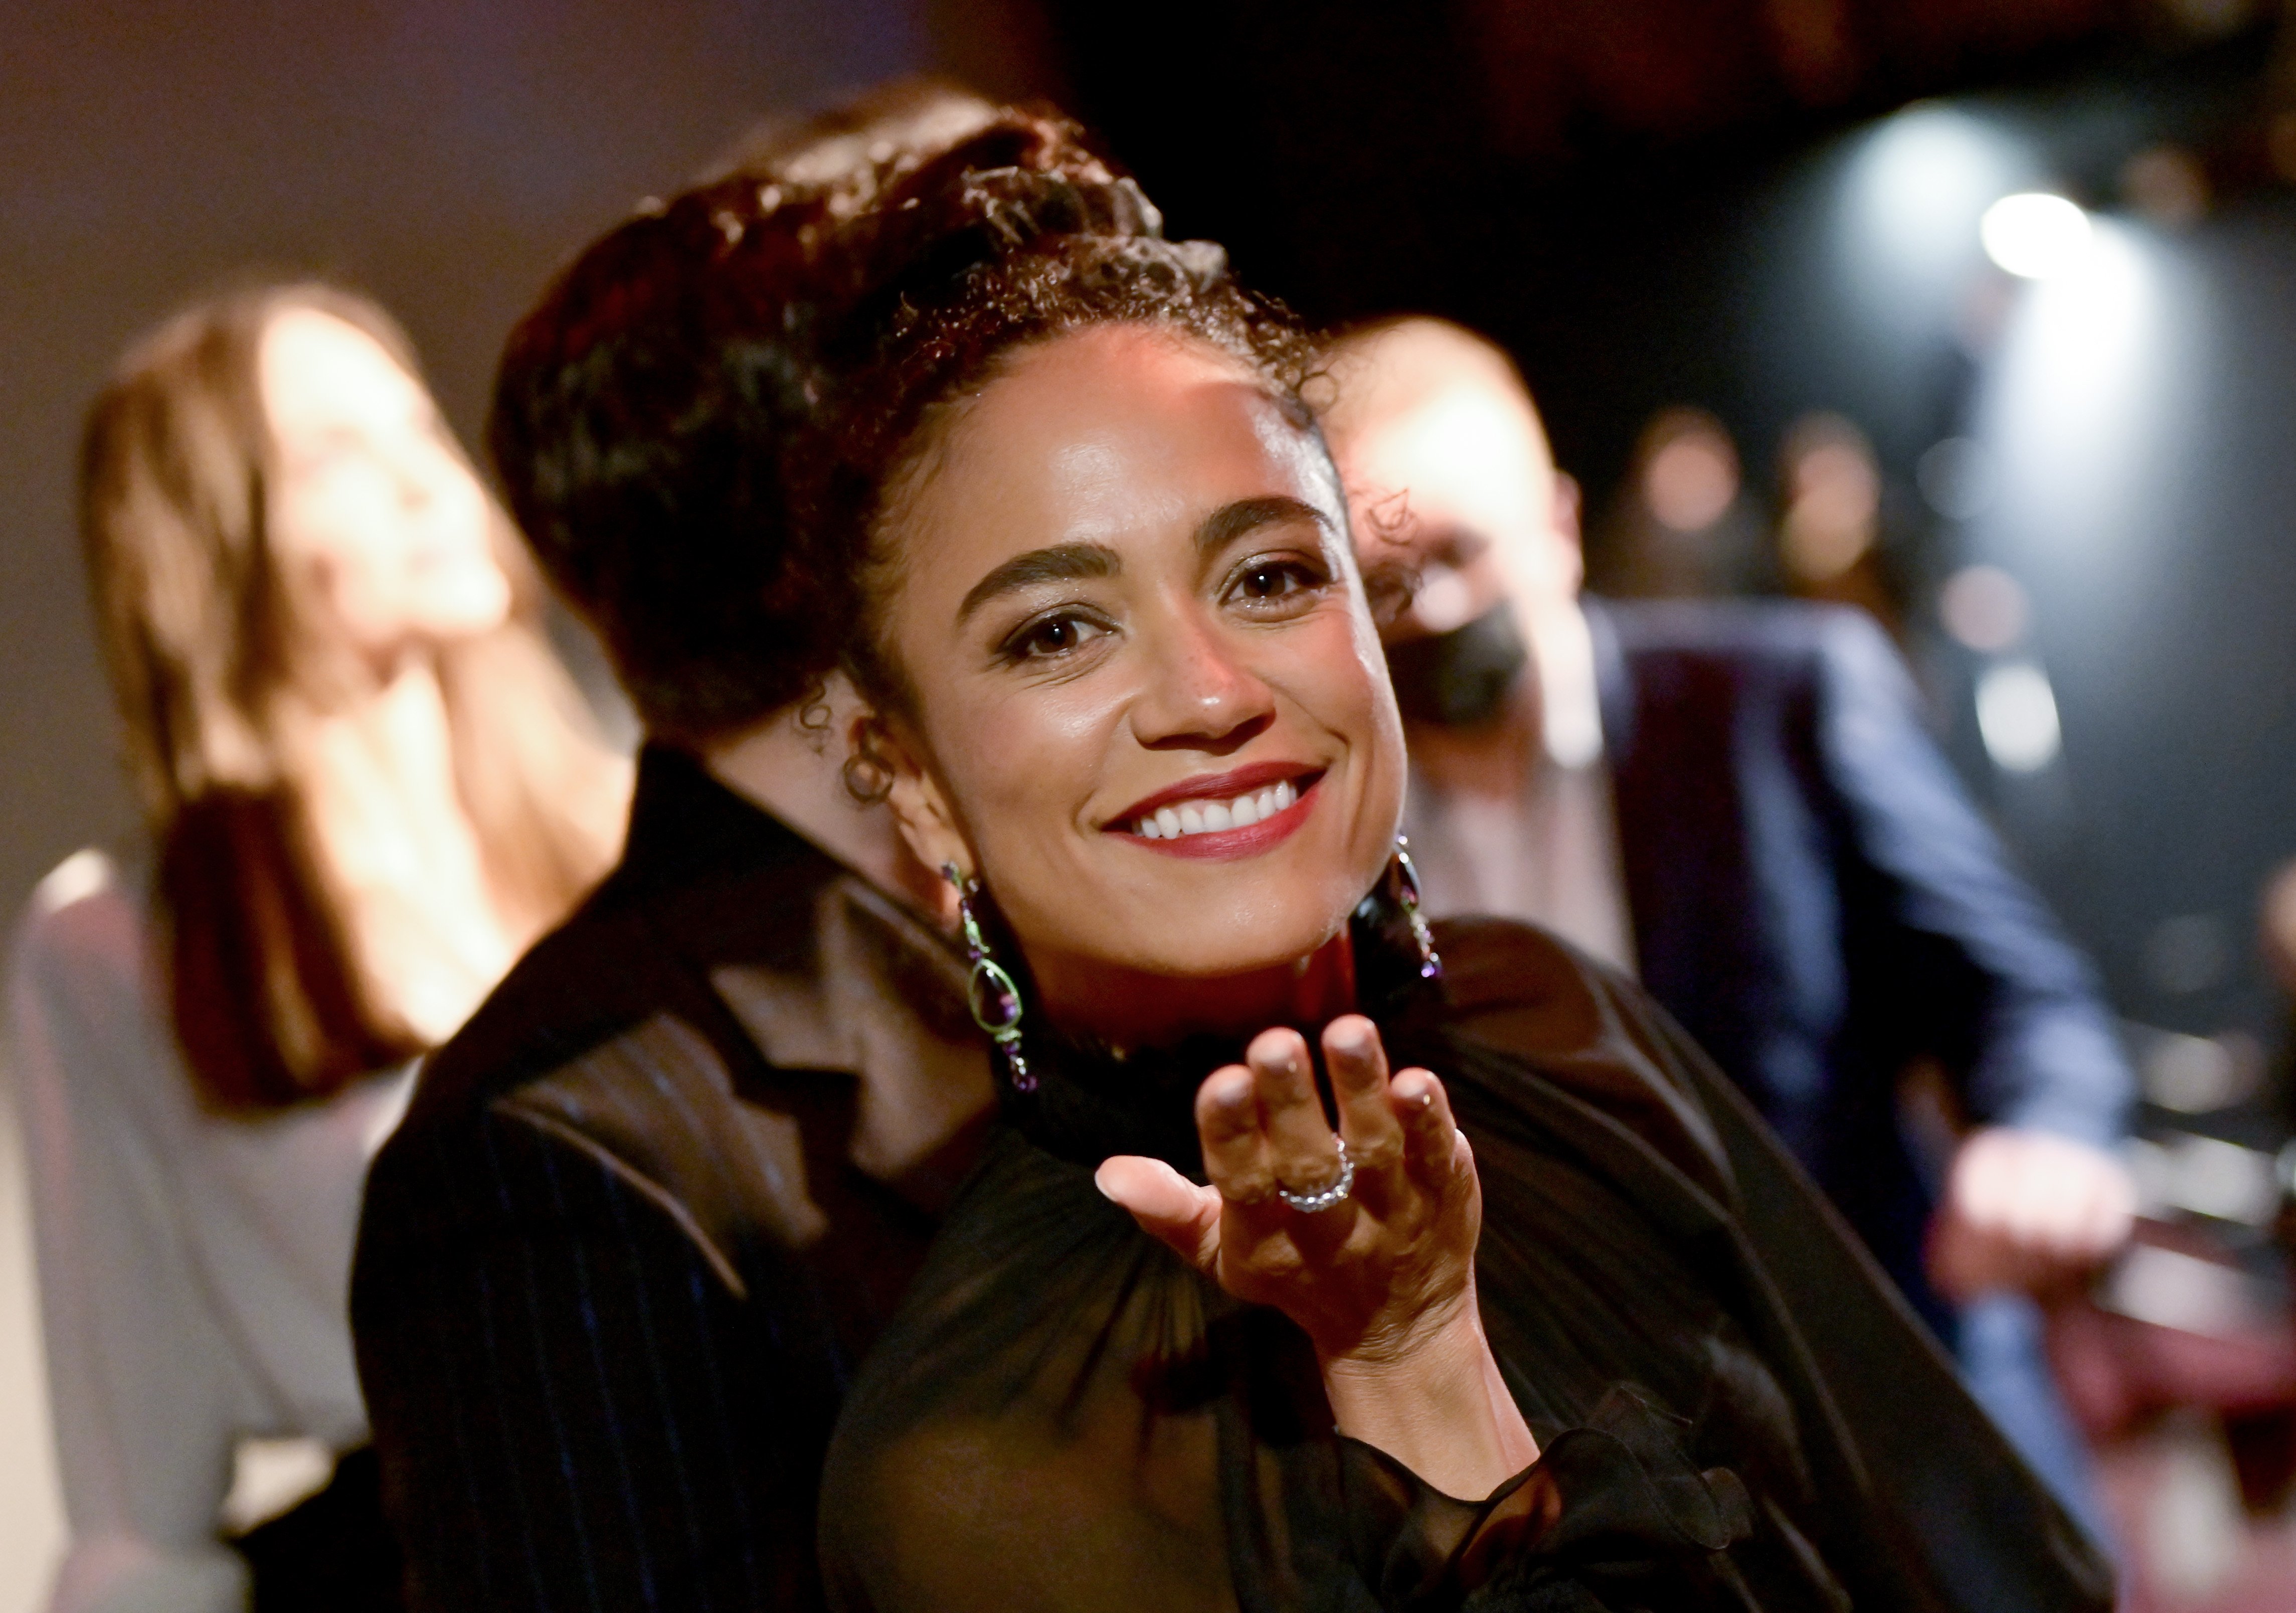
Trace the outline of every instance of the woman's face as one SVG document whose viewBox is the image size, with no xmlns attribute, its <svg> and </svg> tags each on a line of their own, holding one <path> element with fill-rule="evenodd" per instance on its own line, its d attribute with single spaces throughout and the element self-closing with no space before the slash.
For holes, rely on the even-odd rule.
<svg viewBox="0 0 2296 1613">
<path fill-rule="evenodd" d="M 289 596 L 318 618 L 313 624 L 378 662 L 488 631 L 504 621 L 510 605 L 510 586 L 493 548 L 493 509 L 424 389 L 373 338 L 340 318 L 314 309 L 291 309 L 275 315 L 263 334 L 258 358 L 260 392 L 276 452 L 266 519 L 275 558 L 289 580 Z"/>
<path fill-rule="evenodd" d="M 917 694 L 914 730 L 897 730 L 895 809 L 922 857 L 978 870 L 1015 931 L 1054 1011 L 1089 1017 L 1094 997 L 1124 976 L 1223 978 L 1298 966 L 1339 932 L 1390 856 L 1404 784 L 1400 726 L 1347 538 L 1342 503 L 1326 456 L 1235 360 L 1197 341 L 1152 327 L 1099 326 L 1029 350 L 972 399 L 892 519 L 900 566 L 886 622 L 888 646 Z"/>
</svg>

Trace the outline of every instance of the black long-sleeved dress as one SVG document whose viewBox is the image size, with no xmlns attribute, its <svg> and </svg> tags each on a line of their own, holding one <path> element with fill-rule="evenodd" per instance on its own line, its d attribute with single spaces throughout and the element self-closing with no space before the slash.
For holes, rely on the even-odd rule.
<svg viewBox="0 0 2296 1613">
<path fill-rule="evenodd" d="M 1207 1046 L 1124 1059 L 1040 1039 L 1029 1048 L 1038 1090 L 1008 1096 L 1009 1128 L 952 1210 L 923 1272 L 854 1387 L 833 1438 L 822 1499 L 823 1571 L 834 1604 L 881 1613 L 1002 1610 L 1490 1609 L 2105 1609 L 2111 1576 L 2095 1550 L 2016 1461 L 1895 1294 L 1726 1083 L 1639 991 L 1536 931 L 1485 920 L 1439 926 L 1443 977 L 1423 983 L 1391 904 L 1368 901 L 1355 926 L 1358 979 L 1396 1066 L 1422 1064 L 1441 1074 L 1475 1149 L 1486 1203 L 1477 1273 L 1484 1322 L 1501 1369 L 1541 1446 L 1539 1461 L 1486 1500 L 1444 1497 L 1381 1453 L 1335 1433 L 1308 1340 L 1280 1313 L 1231 1300 L 1097 1194 L 1091 1172 L 1110 1153 L 1151 1153 L 1200 1173 L 1190 1100 L 1202 1076 L 1236 1050 Z"/>
</svg>

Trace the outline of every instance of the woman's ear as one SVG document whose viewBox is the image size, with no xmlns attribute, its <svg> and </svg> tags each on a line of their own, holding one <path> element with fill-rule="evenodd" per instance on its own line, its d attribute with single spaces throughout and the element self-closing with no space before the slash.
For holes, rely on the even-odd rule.
<svg viewBox="0 0 2296 1613">
<path fill-rule="evenodd" d="M 906 844 L 919 862 L 936 874 L 952 863 L 967 877 L 977 876 L 977 863 L 971 846 L 958 828 L 939 780 L 922 759 L 922 750 L 903 730 L 903 726 L 873 712 L 855 718 L 850 735 L 852 752 L 884 781 L 884 801 Z"/>
</svg>

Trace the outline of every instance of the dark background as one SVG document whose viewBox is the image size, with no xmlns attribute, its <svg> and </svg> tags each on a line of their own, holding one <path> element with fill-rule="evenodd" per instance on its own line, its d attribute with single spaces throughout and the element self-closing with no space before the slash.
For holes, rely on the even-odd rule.
<svg viewBox="0 0 2296 1613">
<path fill-rule="evenodd" d="M 2124 1014 L 2199 1034 L 2242 1027 L 2271 1043 L 2281 1011 L 2251 944 L 2259 883 L 2296 845 L 2296 745 L 2287 705 L 2296 685 L 2296 202 L 2287 187 L 2287 25 L 2259 7 L 2001 0 L 1968 5 L 1866 3 L 1454 4 L 1403 29 L 1385 5 L 1256 0 L 1162 9 L 1153 29 L 1101 6 L 1053 0 L 1070 94 L 1164 203 L 1175 228 L 1228 243 L 1249 276 L 1324 321 L 1423 306 L 1489 331 L 1516 352 L 1546 413 L 1560 461 L 1587 481 L 1597 525 L 1644 420 L 1668 403 L 1704 404 L 1733 429 L 1759 493 L 1782 430 L 1805 409 L 1839 409 L 1872 433 L 1909 541 L 1910 646 L 1931 684 L 1949 745 L 2049 893 L 2103 966 Z M 2066 732 L 2063 761 L 2036 778 L 1996 773 L 1973 738 L 1965 664 L 1931 629 L 1928 592 L 1955 564 L 1996 562 L 2022 580 L 2036 602 L 2035 653 L 2053 679 Z M 1981 262 L 1976 216 L 1997 194 L 2042 185 L 2095 208 L 2119 279 L 2084 290 L 2012 282 Z M 1955 434 L 1987 448 L 1998 490 L 1989 507 L 1959 525 L 1923 511 L 1913 488 L 1921 455 Z M 2129 164 L 2166 152 L 2198 186 L 2181 208 L 2148 207 Z"/>
<path fill-rule="evenodd" d="M 134 844 L 71 535 L 70 468 L 79 412 L 121 346 L 181 300 L 248 264 L 329 271 L 375 292 L 407 319 L 453 418 L 472 432 L 500 337 L 559 260 L 646 193 L 676 185 L 755 118 L 894 72 L 937 67 L 998 94 L 1048 93 L 1100 125 L 1182 232 L 1226 241 L 1249 276 L 1320 320 L 1424 307 L 1488 329 L 1517 352 L 1599 514 L 1652 411 L 1684 400 L 1714 408 L 1736 434 L 1759 495 L 1781 429 L 1805 408 L 1838 408 L 1871 432 L 1909 528 L 1915 655 L 1933 682 L 1948 740 L 2136 1018 L 2209 1034 L 2235 1025 L 2271 1037 L 2279 1011 L 2250 944 L 2259 882 L 2296 844 L 2296 198 L 2271 160 L 2288 75 L 2277 12 L 2237 0 L 1459 0 L 1416 5 L 1240 0 L 1127 8 L 1078 0 L 698 0 L 205 5 L 13 0 L 0 5 L 0 903 L 14 909 L 43 870 L 83 843 Z M 1994 775 L 1969 736 L 1964 667 L 1925 630 L 1923 588 L 1970 557 L 2008 566 L 2036 598 L 2038 648 L 2063 711 L 2065 760 L 2037 778 Z M 2104 301 L 2003 282 L 1977 258 L 1974 213 L 1993 193 L 2050 183 L 2100 210 L 2126 282 Z M 1931 444 L 1960 433 L 1991 446 L 2003 489 L 1988 511 L 1959 527 L 1921 512 L 1913 469 Z M 2130 203 L 2128 160 L 2166 144 L 2206 183 L 2202 215 L 2168 224 Z M 1999 334 L 1971 342 L 1971 309 L 1985 308 Z M 2161 966 L 2167 933 L 2189 967 Z"/>
</svg>

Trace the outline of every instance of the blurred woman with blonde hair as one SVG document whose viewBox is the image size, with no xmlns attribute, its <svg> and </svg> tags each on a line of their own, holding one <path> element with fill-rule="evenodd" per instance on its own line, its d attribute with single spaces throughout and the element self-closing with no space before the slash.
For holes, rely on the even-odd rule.
<svg viewBox="0 0 2296 1613">
<path fill-rule="evenodd" d="M 540 632 L 541 596 L 514 532 L 442 421 L 400 328 L 373 302 L 323 283 L 271 283 L 212 300 L 176 317 L 133 350 L 92 409 L 82 449 L 80 521 L 95 615 L 151 837 L 149 862 L 79 852 L 42 882 L 18 940 L 8 1054 L 24 1108 L 55 1436 L 72 1537 L 52 1609 L 388 1607 L 395 1594 L 345 1315 L 345 1288 L 364 1171 L 408 1099 L 413 1059 L 455 1031 L 516 958 L 603 873 L 616 849 L 629 779 Z M 308 1501 L 268 1522 L 250 1491 L 243 1441 L 304 1440 Z"/>
</svg>

